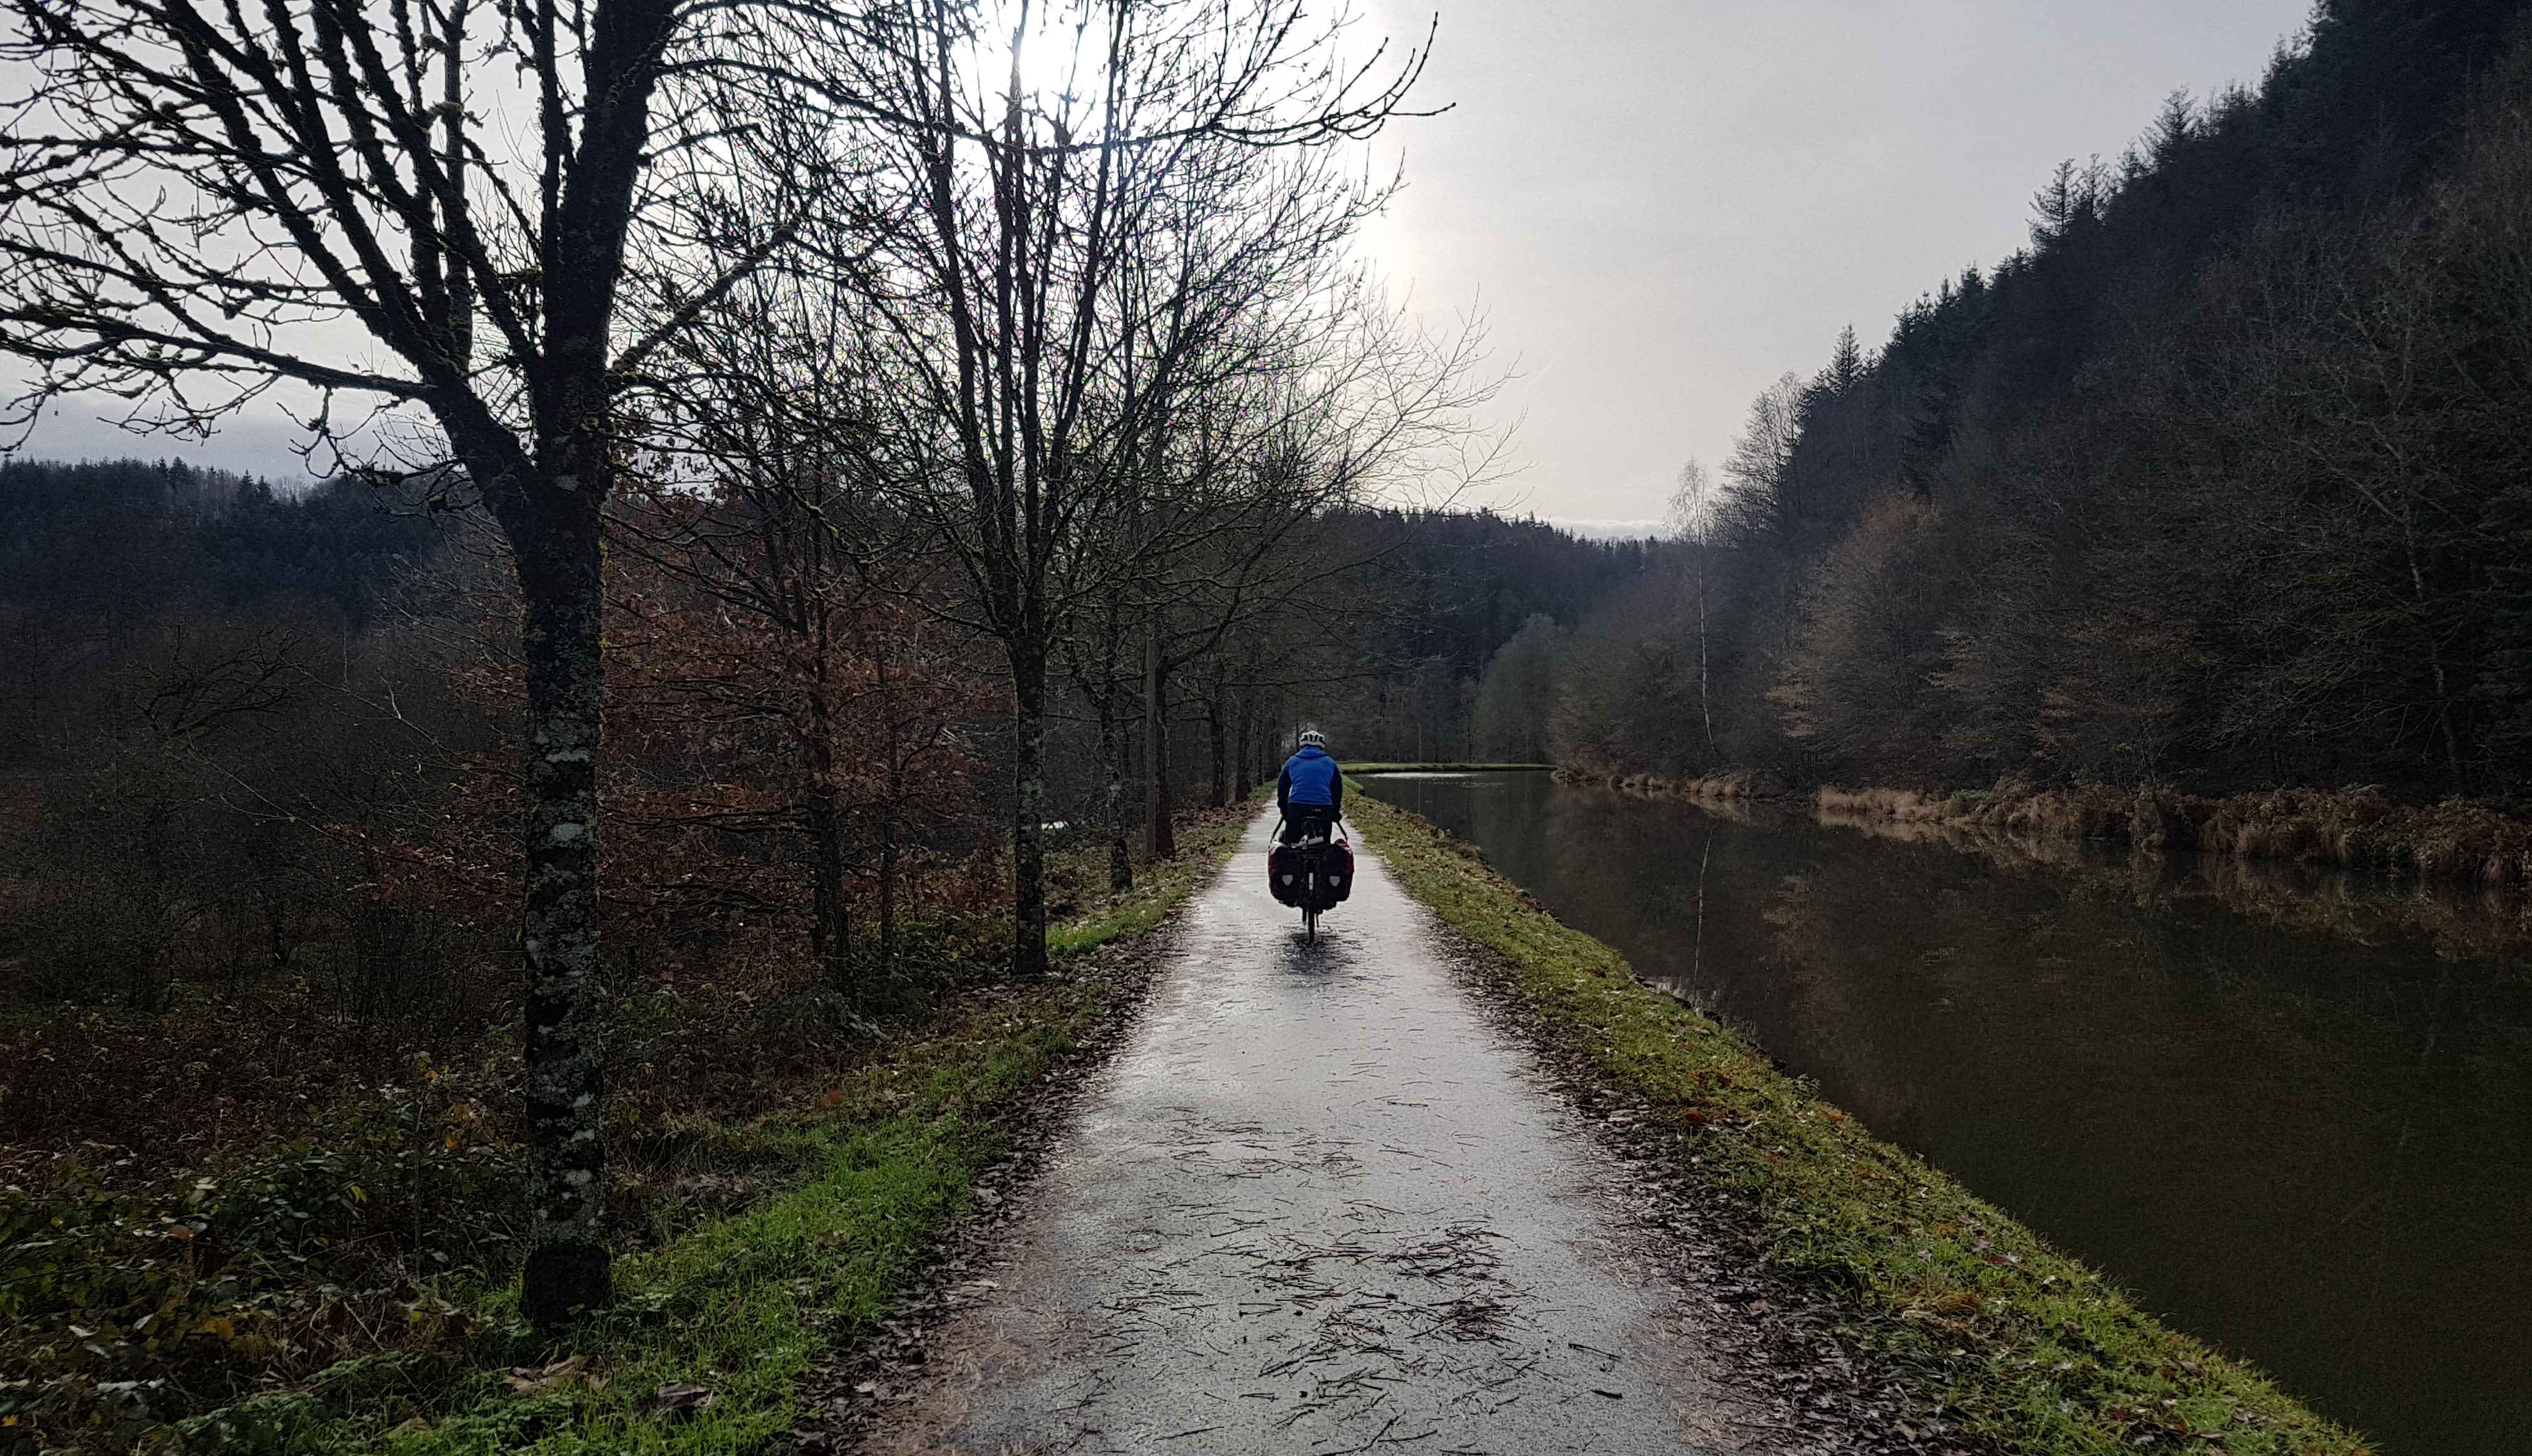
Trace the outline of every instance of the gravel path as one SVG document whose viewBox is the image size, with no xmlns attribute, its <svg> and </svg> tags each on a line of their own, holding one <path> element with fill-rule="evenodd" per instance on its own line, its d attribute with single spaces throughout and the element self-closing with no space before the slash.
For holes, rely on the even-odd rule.
<svg viewBox="0 0 2532 1456">
<path fill-rule="evenodd" d="M 1185 911 L 1150 1004 L 1112 1062 L 1092 1080 L 985 1278 L 962 1280 L 948 1323 L 925 1332 L 921 1379 L 890 1400 L 866 1448 L 881 1452 L 1497 1452 L 1841 1451 L 1891 1448 L 1895 1419 L 1854 1380 L 1801 1378 L 1796 1399 L 1753 1314 L 1713 1297 L 1715 1257 L 1640 1216 L 1648 1195 L 1457 980 L 1444 932 L 1364 852 L 1354 898 L 1325 919 L 1315 946 L 1263 887 L 1269 813 L 1257 821 L 1232 869 Z"/>
</svg>

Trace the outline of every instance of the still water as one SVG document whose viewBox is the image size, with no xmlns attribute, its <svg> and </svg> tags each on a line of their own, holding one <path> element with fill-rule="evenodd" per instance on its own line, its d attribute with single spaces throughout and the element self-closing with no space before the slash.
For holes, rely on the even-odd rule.
<svg viewBox="0 0 2532 1456">
<path fill-rule="evenodd" d="M 1920 838 L 1560 785 L 1541 772 L 1366 777 L 1360 787 L 1480 845 L 1495 866 L 1565 921 L 1618 946 L 1644 977 L 1753 1031 L 1762 1045 L 1881 1135 L 1916 1150 L 2115 1279 L 2165 1320 L 2262 1366 L 2306 1402 L 2370 1433 L 2390 1456 L 2515 1456 L 2532 1451 L 2532 970 L 2504 910 L 2276 870 L 2265 878 L 2230 865 L 2043 862 L 1998 842 Z"/>
</svg>

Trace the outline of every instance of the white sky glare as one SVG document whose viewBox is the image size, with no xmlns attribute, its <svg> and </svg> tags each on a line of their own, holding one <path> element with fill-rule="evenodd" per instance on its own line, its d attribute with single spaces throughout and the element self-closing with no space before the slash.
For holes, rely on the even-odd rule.
<svg viewBox="0 0 2532 1456">
<path fill-rule="evenodd" d="M 2279 43 L 2302 30 L 2310 0 L 1368 0 L 1363 29 L 1418 41 L 1437 7 L 1440 28 L 1419 100 L 1454 109 L 1384 134 L 1385 155 L 1405 154 L 1407 189 L 1367 241 L 1379 267 L 1437 321 L 1479 301 L 1499 359 L 1520 374 L 1494 408 L 1501 422 L 1520 421 L 1512 451 L 1519 474 L 1490 493 L 1491 503 L 1559 518 L 1656 518 L 1686 458 L 1722 459 L 1755 393 L 1781 372 L 1816 370 L 1849 321 L 1870 350 L 1885 339 L 1897 310 L 1969 263 L 1989 264 L 2026 243 L 2031 198 L 2060 159 L 2116 155 L 2147 127 L 2168 92 L 2257 82 Z"/>
<path fill-rule="evenodd" d="M 1519 374 L 1489 410 L 1495 428 L 1517 421 L 1508 480 L 1467 500 L 1576 522 L 1658 519 L 1680 464 L 1726 455 L 1751 397 L 1782 371 L 1816 369 L 1843 324 L 1877 346 L 1900 308 L 1971 262 L 1987 265 L 2025 243 L 2030 199 L 2061 158 L 2116 154 L 2147 127 L 2166 93 L 2257 80 L 2276 46 L 2303 27 L 2307 0 L 1363 0 L 1357 42 L 1418 43 L 1438 7 L 1439 33 L 1417 101 L 1449 113 L 1398 124 L 1378 140 L 1378 156 L 1405 160 L 1407 189 L 1364 241 L 1376 265 L 1440 326 L 1474 303 L 1485 310 L 1498 363 Z M 97 420 L 99 408 L 64 401 L 29 442 L 33 456 L 173 455 L 282 477 L 298 474 L 292 426 L 267 409 L 233 420 L 208 444 L 130 436 Z"/>
</svg>

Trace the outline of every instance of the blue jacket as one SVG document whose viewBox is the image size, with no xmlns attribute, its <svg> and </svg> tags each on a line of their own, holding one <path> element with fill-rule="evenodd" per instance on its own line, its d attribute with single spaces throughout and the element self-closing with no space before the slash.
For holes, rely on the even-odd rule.
<svg viewBox="0 0 2532 1456">
<path fill-rule="evenodd" d="M 1341 811 L 1344 784 L 1339 763 L 1319 747 L 1304 745 L 1287 761 L 1279 778 L 1278 807 L 1287 813 L 1295 807 L 1307 808 L 1320 807 Z"/>
</svg>

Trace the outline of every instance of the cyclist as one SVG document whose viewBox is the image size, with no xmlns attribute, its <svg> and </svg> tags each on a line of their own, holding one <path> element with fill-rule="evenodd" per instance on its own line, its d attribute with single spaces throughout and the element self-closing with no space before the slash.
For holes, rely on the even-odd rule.
<svg viewBox="0 0 2532 1456">
<path fill-rule="evenodd" d="M 1325 739 L 1315 728 L 1300 732 L 1297 750 L 1283 767 L 1278 786 L 1278 804 L 1282 818 L 1278 842 L 1288 846 L 1315 831 L 1318 838 L 1329 838 L 1334 823 L 1341 818 L 1344 782 L 1339 762 L 1325 751 Z"/>
</svg>

